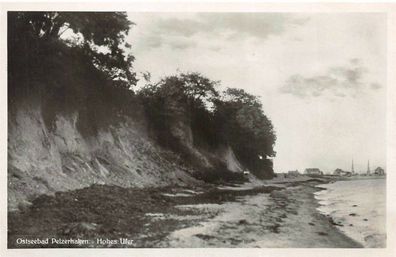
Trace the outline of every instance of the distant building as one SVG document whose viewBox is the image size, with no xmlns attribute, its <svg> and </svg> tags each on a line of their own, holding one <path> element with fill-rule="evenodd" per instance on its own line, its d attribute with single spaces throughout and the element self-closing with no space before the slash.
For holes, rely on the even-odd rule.
<svg viewBox="0 0 396 257">
<path fill-rule="evenodd" d="M 338 169 L 334 170 L 333 175 L 341 176 L 341 175 L 344 171 L 342 169 L 336 168 Z"/>
<path fill-rule="evenodd" d="M 305 169 L 304 173 L 308 175 L 323 175 L 323 173 L 320 169 L 316 168 L 309 168 Z"/>
<path fill-rule="evenodd" d="M 367 175 L 369 175 L 371 174 L 370 165 L 370 163 L 368 159 L 367 169 L 367 173 L 366 171 Z"/>
<path fill-rule="evenodd" d="M 385 175 L 385 172 L 383 168 L 379 167 L 377 167 L 374 172 L 375 175 Z"/>
<path fill-rule="evenodd" d="M 352 158 L 351 172 L 353 175 L 355 172 L 354 167 L 354 163 Z"/>
<path fill-rule="evenodd" d="M 288 175 L 293 176 L 299 176 L 300 174 L 301 173 L 297 170 L 290 170 L 292 171 L 288 171 Z"/>
<path fill-rule="evenodd" d="M 333 173 L 333 175 L 342 176 L 352 176 L 353 174 L 353 173 L 349 171 L 345 171 L 341 169 L 337 168 Z"/>
</svg>

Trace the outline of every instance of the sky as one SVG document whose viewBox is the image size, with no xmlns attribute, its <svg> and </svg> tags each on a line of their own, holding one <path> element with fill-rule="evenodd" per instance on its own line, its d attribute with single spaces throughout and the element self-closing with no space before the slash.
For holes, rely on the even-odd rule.
<svg viewBox="0 0 396 257">
<path fill-rule="evenodd" d="M 221 81 L 221 88 L 231 87 L 242 88 L 251 93 L 260 97 L 264 112 L 272 122 L 277 136 L 275 147 L 277 154 L 273 160 L 275 172 L 285 172 L 297 169 L 302 172 L 305 168 L 315 167 L 327 172 L 331 172 L 338 168 L 350 171 L 353 158 L 356 171 L 366 171 L 368 159 L 372 169 L 378 166 L 385 167 L 386 159 L 386 16 L 379 13 L 128 13 L 129 19 L 135 23 L 127 39 L 132 46 L 131 50 L 136 59 L 134 65 L 137 73 L 149 71 L 154 81 L 162 77 L 180 72 L 199 72 L 213 80 Z"/>
</svg>

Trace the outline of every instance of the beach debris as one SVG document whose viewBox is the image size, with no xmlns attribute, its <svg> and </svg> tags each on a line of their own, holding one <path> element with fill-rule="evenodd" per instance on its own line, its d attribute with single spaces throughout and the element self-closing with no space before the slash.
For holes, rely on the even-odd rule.
<svg viewBox="0 0 396 257">
<path fill-rule="evenodd" d="M 89 231 L 94 231 L 97 229 L 98 225 L 99 224 L 94 223 L 80 222 L 76 222 L 67 225 L 61 229 L 63 235 L 81 235 L 91 232 Z"/>
<path fill-rule="evenodd" d="M 241 225 L 246 225 L 249 223 L 244 219 L 240 219 L 242 220 L 239 220 L 238 224 Z"/>
<path fill-rule="evenodd" d="M 311 222 L 307 223 L 312 226 L 315 226 L 315 224 Z"/>
<path fill-rule="evenodd" d="M 343 226 L 343 224 L 335 222 L 333 218 L 331 217 L 328 218 L 328 219 L 331 224 L 337 226 Z"/>
<path fill-rule="evenodd" d="M 316 232 L 317 234 L 322 236 L 326 236 L 329 234 L 325 232 Z"/>
<path fill-rule="evenodd" d="M 349 216 L 359 216 L 355 213 L 350 213 Z"/>
<path fill-rule="evenodd" d="M 354 204 L 356 205 L 352 205 L 352 207 L 357 207 L 359 205 Z"/>
<path fill-rule="evenodd" d="M 167 193 L 162 193 L 163 196 L 172 197 L 188 197 L 192 196 L 191 194 L 183 193 L 177 193 L 173 194 Z"/>
<path fill-rule="evenodd" d="M 365 219 L 362 220 L 367 221 L 369 220 L 365 218 Z"/>
<path fill-rule="evenodd" d="M 145 216 L 154 217 L 164 217 L 164 214 L 162 213 L 146 213 Z"/>
<path fill-rule="evenodd" d="M 280 233 L 280 224 L 276 223 L 273 225 L 266 226 L 263 228 L 273 233 L 277 233 L 276 234 Z"/>
<path fill-rule="evenodd" d="M 199 238 L 203 240 L 208 240 L 213 239 L 216 237 L 209 235 L 201 234 L 198 234 L 194 235 L 194 236 Z"/>
</svg>

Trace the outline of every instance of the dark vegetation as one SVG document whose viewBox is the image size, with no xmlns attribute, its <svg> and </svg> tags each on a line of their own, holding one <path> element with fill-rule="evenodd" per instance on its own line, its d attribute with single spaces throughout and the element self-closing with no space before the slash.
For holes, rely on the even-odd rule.
<svg viewBox="0 0 396 257">
<path fill-rule="evenodd" d="M 198 148 L 210 150 L 225 145 L 231 146 L 240 162 L 260 178 L 269 178 L 273 176 L 272 162 L 267 158 L 275 155 L 273 148 L 276 138 L 271 121 L 263 114 L 262 105 L 257 97 L 248 93 L 241 89 L 229 88 L 220 93 L 216 88 L 219 82 L 212 81 L 198 73 L 186 73 L 167 77 L 154 84 L 150 83 L 138 92 L 143 101 L 146 113 L 150 121 L 151 128 L 155 133 L 158 142 L 162 145 L 183 153 L 189 152 L 182 148 L 186 146 L 179 141 L 180 135 L 175 135 L 173 127 L 179 123 L 186 124 L 191 128 L 193 145 Z M 182 140 L 189 140 L 187 133 Z"/>
<path fill-rule="evenodd" d="M 133 55 L 127 55 L 125 49 L 129 47 L 124 41 L 131 24 L 124 13 L 52 12 L 8 12 L 8 61 L 9 101 L 11 107 L 22 99 L 30 98 L 37 99 L 42 105 L 43 114 L 48 127 L 52 128 L 56 113 L 78 111 L 80 117 L 78 125 L 83 133 L 88 134 L 96 132 L 99 127 L 104 126 L 126 115 L 136 114 L 137 105 L 131 87 L 136 84 L 136 76 L 132 68 Z M 74 38 L 62 39 L 63 34 L 73 32 Z"/>
<path fill-rule="evenodd" d="M 124 40 L 133 23 L 128 20 L 126 13 L 114 12 L 8 12 L 8 94 L 10 113 L 25 98 L 36 99 L 41 104 L 44 119 L 47 127 L 52 130 L 56 115 L 63 112 L 78 112 L 78 128 L 83 135 L 94 135 L 99 129 L 124 120 L 128 117 L 138 120 L 147 119 L 150 132 L 160 145 L 169 148 L 178 153 L 184 158 L 192 161 L 190 147 L 209 152 L 222 146 L 230 146 L 234 151 L 239 161 L 259 178 L 269 178 L 273 176 L 272 162 L 269 158 L 275 155 L 273 148 L 276 138 L 271 121 L 265 116 L 259 99 L 241 89 L 229 88 L 223 91 L 218 90 L 219 82 L 211 80 L 196 72 L 168 76 L 155 83 L 149 81 L 149 73 L 145 74 L 147 81 L 146 86 L 139 90 L 133 89 L 137 82 L 137 76 L 133 69 L 134 58 L 130 53 L 130 45 Z M 218 179 L 226 168 L 220 163 L 215 163 L 216 175 Z M 204 174 L 197 174 L 203 178 Z"/>
</svg>

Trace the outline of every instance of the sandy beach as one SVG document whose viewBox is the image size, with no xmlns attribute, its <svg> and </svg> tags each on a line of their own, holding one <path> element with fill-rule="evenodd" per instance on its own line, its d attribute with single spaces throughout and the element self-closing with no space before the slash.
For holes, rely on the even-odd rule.
<svg viewBox="0 0 396 257">
<path fill-rule="evenodd" d="M 55 247 L 278 247 L 293 247 L 297 248 L 320 247 L 330 248 L 334 247 L 351 248 L 362 246 L 339 231 L 332 220 L 317 211 L 318 203 L 313 194 L 321 189 L 315 186 L 324 182 L 315 180 L 305 181 L 269 183 L 263 186 L 253 185 L 233 185 L 218 187 L 212 186 L 189 188 L 177 188 L 129 189 L 112 186 L 92 186 L 88 188 L 68 192 L 58 193 L 53 196 L 43 196 L 33 201 L 33 205 L 18 212 L 9 213 L 8 242 L 10 248 Z M 51 244 L 23 244 L 17 243 L 18 238 L 31 239 L 44 238 L 83 239 L 85 243 Z M 128 245 L 121 239 L 131 240 Z"/>
<path fill-rule="evenodd" d="M 313 187 L 317 182 L 308 182 L 292 186 L 286 186 L 280 190 L 275 190 L 268 194 L 262 193 L 253 196 L 249 195 L 237 197 L 235 201 L 225 203 L 221 205 L 215 204 L 182 205 L 179 208 L 200 210 L 207 213 L 220 213 L 214 217 L 205 220 L 197 225 L 174 231 L 167 237 L 161 246 L 173 247 L 278 247 L 308 248 L 313 247 L 361 247 L 360 245 L 338 231 L 334 226 L 329 218 L 316 212 L 317 203 L 312 194 L 319 189 Z"/>
</svg>

